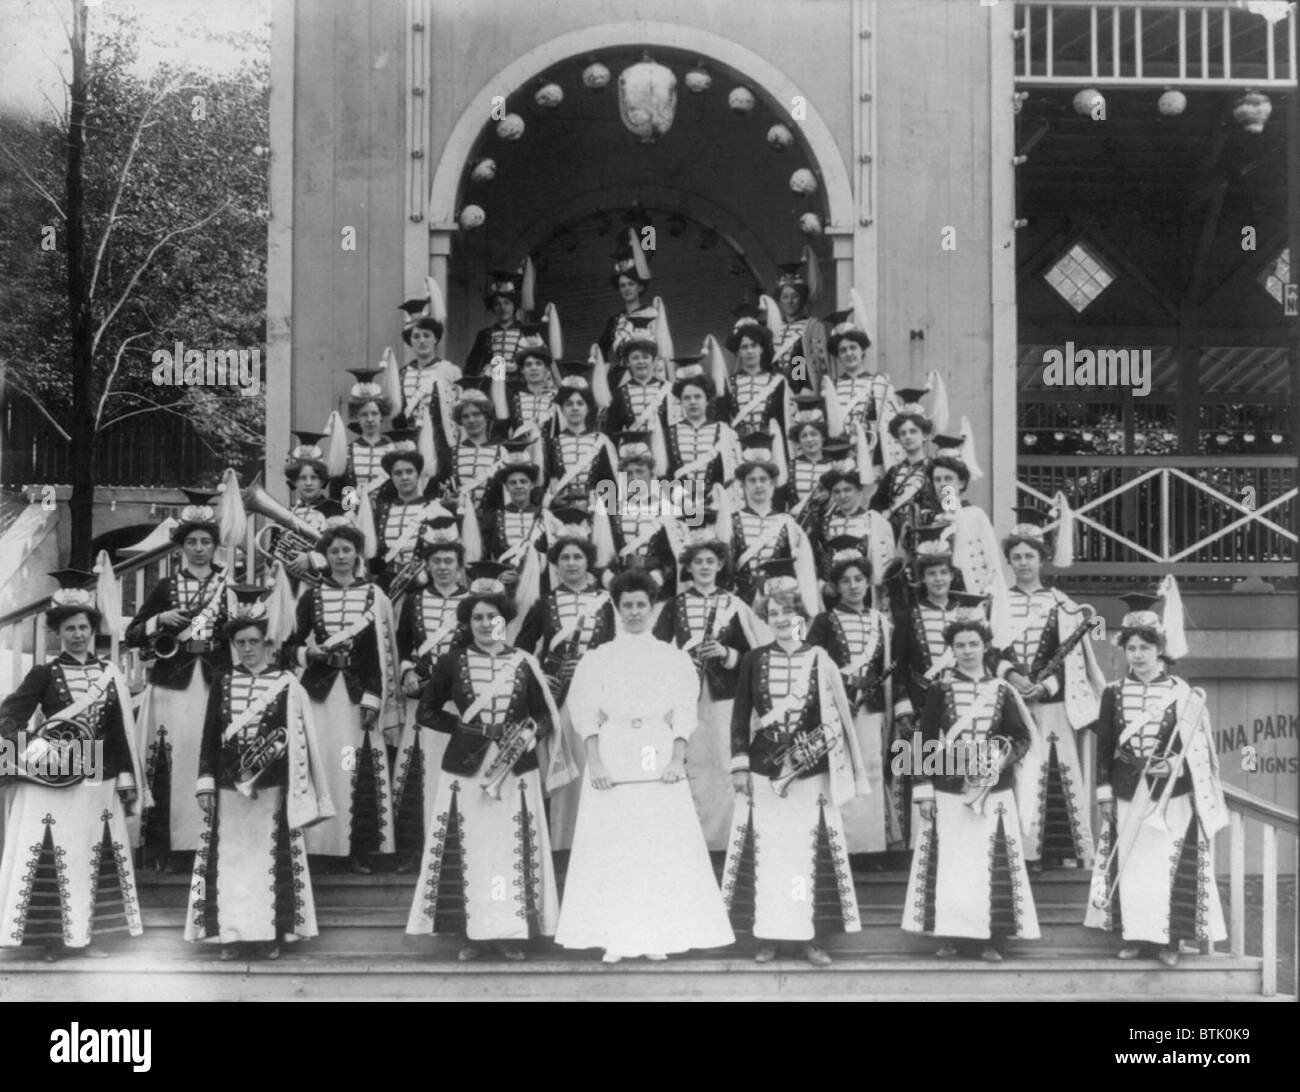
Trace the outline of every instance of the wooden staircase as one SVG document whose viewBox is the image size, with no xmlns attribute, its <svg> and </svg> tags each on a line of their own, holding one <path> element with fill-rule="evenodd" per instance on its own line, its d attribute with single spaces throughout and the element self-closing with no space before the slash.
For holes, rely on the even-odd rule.
<svg viewBox="0 0 1300 1092">
<path fill-rule="evenodd" d="M 139 874 L 145 936 L 119 944 L 110 960 L 71 958 L 50 966 L 23 949 L 0 954 L 0 1000 L 321 1000 L 472 999 L 476 1000 L 713 999 L 751 1000 L 1024 999 L 1250 999 L 1261 994 L 1261 958 L 1186 954 L 1175 969 L 1150 961 L 1117 961 L 1117 940 L 1080 925 L 1088 892 L 1087 873 L 1068 871 L 1045 873 L 1032 881 L 1043 938 L 1035 942 L 1010 942 L 1004 963 L 936 960 L 934 939 L 903 933 L 899 926 L 907 876 L 901 872 L 860 873 L 856 878 L 864 930 L 827 941 L 836 963 L 816 969 L 793 957 L 762 966 L 752 963 L 755 941 L 745 937 L 733 948 L 674 957 L 664 964 L 635 960 L 612 966 L 600 963 L 598 951 L 571 953 L 547 941 L 534 942 L 528 963 L 516 964 L 485 956 L 471 964 L 458 963 L 453 939 L 406 937 L 404 929 L 416 879 L 410 875 L 319 875 L 313 881 L 320 937 L 284 947 L 279 961 L 218 961 L 217 946 L 185 944 L 182 935 L 189 876 Z"/>
</svg>

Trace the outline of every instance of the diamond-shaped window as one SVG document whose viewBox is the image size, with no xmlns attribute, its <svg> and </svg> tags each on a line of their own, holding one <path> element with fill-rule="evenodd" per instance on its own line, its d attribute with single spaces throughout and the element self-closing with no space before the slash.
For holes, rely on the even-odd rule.
<svg viewBox="0 0 1300 1092">
<path fill-rule="evenodd" d="M 1045 272 L 1044 279 L 1076 312 L 1083 312 L 1116 279 L 1115 275 L 1094 252 L 1081 242 L 1077 242 Z"/>
<path fill-rule="evenodd" d="M 1276 259 L 1264 268 L 1257 277 L 1258 282 L 1275 300 L 1281 306 L 1284 302 L 1284 286 L 1290 281 L 1290 270 L 1289 247 L 1283 249 Z"/>
</svg>

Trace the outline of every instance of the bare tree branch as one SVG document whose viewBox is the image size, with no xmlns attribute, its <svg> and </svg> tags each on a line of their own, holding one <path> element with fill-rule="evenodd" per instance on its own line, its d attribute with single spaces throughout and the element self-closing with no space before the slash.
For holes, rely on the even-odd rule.
<svg viewBox="0 0 1300 1092">
<path fill-rule="evenodd" d="M 6 382 L 10 384 L 32 404 L 53 427 L 63 440 L 68 441 L 71 437 L 67 430 L 56 420 L 45 406 L 41 398 L 22 381 L 16 378 L 9 369 L 6 369 Z"/>
<path fill-rule="evenodd" d="M 130 342 L 141 337 L 149 336 L 153 331 L 143 331 L 124 338 L 118 348 L 112 367 L 106 379 L 95 414 L 95 430 L 100 432 L 104 407 L 125 352 Z"/>
<path fill-rule="evenodd" d="M 26 167 L 10 150 L 6 144 L 0 144 L 0 148 L 6 156 L 22 174 L 25 178 L 29 187 L 38 195 L 43 197 L 53 206 L 60 220 L 66 220 L 66 215 L 55 197 L 33 177 Z"/>
<path fill-rule="evenodd" d="M 231 206 L 234 202 L 228 201 L 205 217 L 188 225 L 167 232 L 147 253 L 116 302 L 101 323 L 92 340 L 91 351 L 93 356 L 104 333 L 131 294 L 158 251 L 175 237 L 198 229 L 210 222 Z"/>
<path fill-rule="evenodd" d="M 130 146 L 123 162 L 104 229 L 93 263 L 87 296 L 88 300 L 94 301 L 98 277 L 110 237 L 118 218 L 117 214 L 134 159 L 139 149 L 143 132 L 150 114 L 171 92 L 168 84 L 163 86 L 142 113 L 132 135 Z"/>
</svg>

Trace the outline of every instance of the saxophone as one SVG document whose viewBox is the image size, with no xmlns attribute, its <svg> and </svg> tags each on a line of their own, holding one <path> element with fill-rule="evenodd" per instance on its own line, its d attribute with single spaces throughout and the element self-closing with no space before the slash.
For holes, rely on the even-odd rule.
<svg viewBox="0 0 1300 1092">
<path fill-rule="evenodd" d="M 534 744 L 538 734 L 538 724 L 531 718 L 508 725 L 499 742 L 499 750 L 486 769 L 484 778 L 480 783 L 483 790 L 495 800 L 500 800 L 503 787 L 514 766 Z"/>
</svg>

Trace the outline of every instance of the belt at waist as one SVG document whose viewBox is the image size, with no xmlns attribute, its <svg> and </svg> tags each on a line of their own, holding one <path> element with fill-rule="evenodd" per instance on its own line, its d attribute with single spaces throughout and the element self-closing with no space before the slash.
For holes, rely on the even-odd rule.
<svg viewBox="0 0 1300 1092">
<path fill-rule="evenodd" d="M 468 733 L 485 737 L 490 740 L 501 740 L 506 725 L 500 723 L 484 726 L 476 717 L 474 722 L 460 722 L 459 727 Z"/>
<path fill-rule="evenodd" d="M 206 654 L 212 652 L 215 648 L 215 642 L 204 640 L 186 640 L 178 643 L 178 651 L 184 652 L 188 654 Z"/>
</svg>

